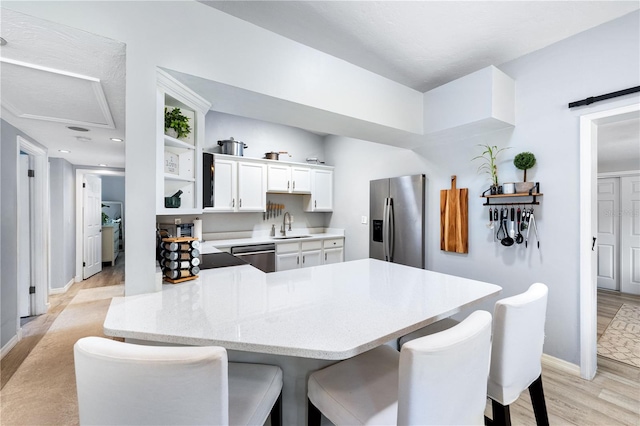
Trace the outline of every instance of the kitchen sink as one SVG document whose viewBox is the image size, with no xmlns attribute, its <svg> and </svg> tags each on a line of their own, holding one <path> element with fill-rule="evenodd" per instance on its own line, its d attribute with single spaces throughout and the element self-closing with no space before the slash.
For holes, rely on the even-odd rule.
<svg viewBox="0 0 640 426">
<path fill-rule="evenodd" d="M 297 236 L 274 236 L 273 239 L 295 239 L 308 238 L 312 236 L 310 235 L 299 235 Z"/>
</svg>

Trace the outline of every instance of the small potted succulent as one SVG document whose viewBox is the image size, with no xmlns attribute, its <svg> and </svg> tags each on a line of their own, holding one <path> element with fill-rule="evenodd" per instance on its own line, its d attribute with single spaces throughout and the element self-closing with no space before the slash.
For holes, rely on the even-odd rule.
<svg viewBox="0 0 640 426">
<path fill-rule="evenodd" d="M 482 154 L 473 158 L 472 161 L 477 160 L 484 160 L 482 164 L 478 168 L 478 173 L 485 173 L 489 175 L 491 183 L 491 194 L 493 195 L 498 194 L 498 180 L 497 157 L 499 153 L 509 148 L 510 147 L 500 148 L 486 144 L 482 145 L 477 145 L 485 148 Z"/>
<path fill-rule="evenodd" d="M 191 132 L 191 128 L 189 125 L 189 118 L 183 114 L 179 107 L 171 108 L 165 107 L 164 120 L 165 134 L 180 139 L 187 137 Z"/>
<path fill-rule="evenodd" d="M 525 193 L 530 191 L 534 187 L 535 183 L 531 182 L 527 182 L 527 170 L 533 167 L 536 163 L 536 159 L 533 153 L 529 152 L 521 152 L 515 156 L 513 163 L 517 169 L 524 171 L 524 175 L 523 182 L 515 182 L 515 189 L 517 193 Z"/>
</svg>

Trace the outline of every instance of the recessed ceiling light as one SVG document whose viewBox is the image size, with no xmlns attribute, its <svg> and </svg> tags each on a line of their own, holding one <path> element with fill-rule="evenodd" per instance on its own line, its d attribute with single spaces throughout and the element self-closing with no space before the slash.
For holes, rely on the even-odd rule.
<svg viewBox="0 0 640 426">
<path fill-rule="evenodd" d="M 86 137 L 82 136 L 78 136 L 76 137 L 78 141 L 84 142 L 88 142 L 92 140 L 93 139 Z"/>
<path fill-rule="evenodd" d="M 120 138 L 110 138 L 112 141 L 117 142 L 121 142 L 124 140 Z"/>
<path fill-rule="evenodd" d="M 101 164 L 103 163 L 99 164 L 98 165 L 98 166 L 105 167 L 107 167 L 107 164 Z"/>
<path fill-rule="evenodd" d="M 4 38 L 0 37 L 0 46 L 4 46 L 8 43 L 7 42 Z"/>
<path fill-rule="evenodd" d="M 85 128 L 74 126 L 68 126 L 67 128 L 71 130 L 82 132 L 87 132 L 90 130 Z"/>
<path fill-rule="evenodd" d="M 69 150 L 61 149 L 57 151 L 60 151 L 58 152 L 65 153 L 70 153 L 70 152 Z"/>
</svg>

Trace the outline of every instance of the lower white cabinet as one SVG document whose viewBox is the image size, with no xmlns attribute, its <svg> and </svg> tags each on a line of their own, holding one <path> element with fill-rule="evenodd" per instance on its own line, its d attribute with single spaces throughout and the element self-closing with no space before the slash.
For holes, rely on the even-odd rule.
<svg viewBox="0 0 640 426">
<path fill-rule="evenodd" d="M 344 258 L 343 252 L 344 238 L 335 238 L 331 239 L 295 242 L 279 243 L 276 246 L 276 271 L 280 271 L 315 266 L 325 264 L 342 262 Z"/>
<path fill-rule="evenodd" d="M 339 263 L 344 261 L 344 238 L 337 238 L 333 239 L 328 239 L 323 241 L 323 250 L 324 256 L 323 263 L 326 264 Z"/>
</svg>

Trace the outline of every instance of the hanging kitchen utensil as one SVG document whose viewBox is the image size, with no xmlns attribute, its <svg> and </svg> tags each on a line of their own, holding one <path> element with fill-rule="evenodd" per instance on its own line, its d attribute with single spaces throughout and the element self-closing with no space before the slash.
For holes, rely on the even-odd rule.
<svg viewBox="0 0 640 426">
<path fill-rule="evenodd" d="M 534 230 L 535 235 L 537 242 L 537 246 L 539 250 L 540 246 L 540 243 L 537 231 L 537 226 L 535 222 L 535 217 L 533 213 L 533 209 L 531 209 L 529 214 L 527 216 L 529 222 L 526 240 L 525 241 L 525 246 L 526 248 L 528 244 L 529 234 L 532 227 Z"/>
<path fill-rule="evenodd" d="M 440 240 L 441 250 L 446 251 L 460 253 L 468 253 L 468 188 L 462 188 L 460 189 L 456 188 L 456 176 L 451 176 L 451 189 L 440 190 Z"/>
<path fill-rule="evenodd" d="M 501 244 L 504 246 L 512 246 L 514 243 L 514 239 L 507 234 L 507 229 L 508 211 L 509 210 L 505 209 L 505 214 L 504 216 L 505 218 L 503 222 L 504 224 L 504 232 L 506 236 L 501 240 Z M 512 215 L 512 219 L 514 218 Z M 513 208 L 512 211 L 513 213 Z"/>
<path fill-rule="evenodd" d="M 489 208 L 489 222 L 487 223 L 487 227 L 492 230 L 493 230 L 495 226 L 494 227 L 493 216 L 493 212 L 492 208 Z"/>
<path fill-rule="evenodd" d="M 515 209 L 512 207 L 510 210 L 510 227 L 509 236 L 513 239 L 515 236 Z"/>
<path fill-rule="evenodd" d="M 501 207 L 500 212 L 500 224 L 498 230 L 496 234 L 496 239 L 500 240 L 501 241 L 507 236 L 506 227 L 506 220 L 505 209 Z"/>
<path fill-rule="evenodd" d="M 524 237 L 521 232 L 521 219 L 522 213 L 520 208 L 518 208 L 517 213 L 517 228 L 518 232 L 516 236 L 515 241 L 517 244 L 522 244 L 523 240 L 524 242 Z"/>
</svg>

